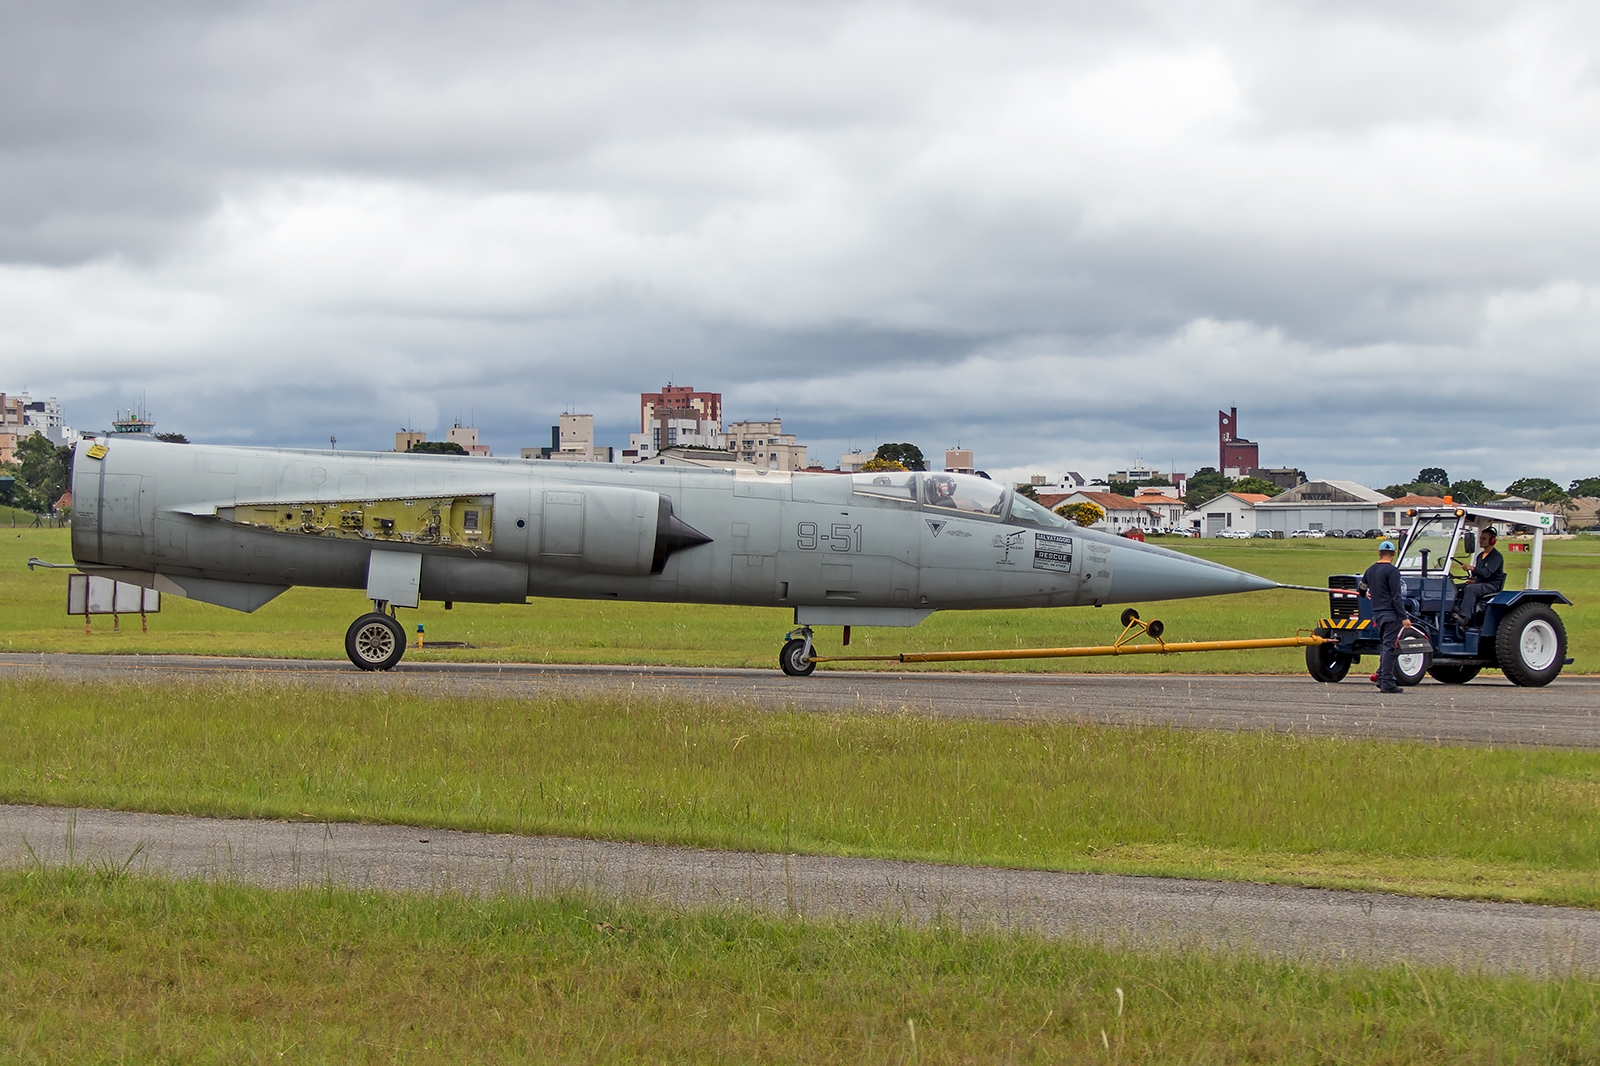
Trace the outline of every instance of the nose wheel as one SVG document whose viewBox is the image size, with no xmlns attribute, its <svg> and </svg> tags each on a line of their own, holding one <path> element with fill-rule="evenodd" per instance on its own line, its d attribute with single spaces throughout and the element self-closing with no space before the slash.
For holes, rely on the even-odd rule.
<svg viewBox="0 0 1600 1066">
<path fill-rule="evenodd" d="M 799 677 L 808 676 L 814 672 L 816 665 L 813 659 L 812 631 L 808 626 L 789 632 L 779 655 L 780 667 L 786 675 Z"/>
<path fill-rule="evenodd" d="M 347 630 L 345 643 L 348 656 L 353 664 L 362 670 L 375 671 L 386 671 L 397 665 L 403 656 L 406 646 L 404 629 L 394 617 L 380 610 L 358 617 Z"/>
</svg>

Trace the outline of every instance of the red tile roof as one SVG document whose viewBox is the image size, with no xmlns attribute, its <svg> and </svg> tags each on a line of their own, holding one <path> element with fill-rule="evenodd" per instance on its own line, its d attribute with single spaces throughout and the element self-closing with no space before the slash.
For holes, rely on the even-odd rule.
<svg viewBox="0 0 1600 1066">
<path fill-rule="evenodd" d="M 1143 505 L 1132 499 L 1115 493 L 1103 492 L 1082 491 L 1073 495 L 1081 495 L 1092 501 L 1108 512 L 1114 510 L 1144 509 Z"/>
</svg>

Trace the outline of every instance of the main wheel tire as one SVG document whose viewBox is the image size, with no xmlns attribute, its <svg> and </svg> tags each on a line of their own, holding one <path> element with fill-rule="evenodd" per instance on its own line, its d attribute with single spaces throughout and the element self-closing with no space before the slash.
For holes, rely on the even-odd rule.
<svg viewBox="0 0 1600 1066">
<path fill-rule="evenodd" d="M 1526 687 L 1541 687 L 1550 683 L 1561 671 L 1566 656 L 1567 638 L 1563 623 L 1554 610 L 1542 603 L 1530 603 L 1517 607 L 1501 621 L 1496 633 L 1495 648 L 1498 664 L 1507 677 L 1516 685 Z"/>
<path fill-rule="evenodd" d="M 1349 657 L 1339 653 L 1335 644 L 1307 645 L 1305 655 L 1308 671 L 1313 679 L 1323 683 L 1339 683 L 1347 675 L 1353 660 Z"/>
<path fill-rule="evenodd" d="M 393 618 L 385 614 L 374 612 L 359 617 L 348 629 L 345 643 L 348 656 L 354 665 L 364 670 L 389 670 L 400 662 L 406 648 L 404 628 Z"/>
<path fill-rule="evenodd" d="M 1467 683 L 1479 674 L 1482 666 L 1474 665 L 1464 665 L 1438 664 L 1431 667 L 1428 672 L 1434 679 L 1444 684 L 1458 685 Z"/>
<path fill-rule="evenodd" d="M 780 652 L 779 661 L 780 667 L 786 675 L 799 677 L 808 676 L 814 672 L 816 664 L 807 657 L 806 647 L 807 643 L 804 639 L 796 638 L 785 643 Z"/>
<path fill-rule="evenodd" d="M 1397 684 L 1404 687 L 1418 686 L 1428 674 L 1431 666 L 1431 652 L 1414 652 L 1397 656 L 1395 662 L 1395 672 Z"/>
</svg>

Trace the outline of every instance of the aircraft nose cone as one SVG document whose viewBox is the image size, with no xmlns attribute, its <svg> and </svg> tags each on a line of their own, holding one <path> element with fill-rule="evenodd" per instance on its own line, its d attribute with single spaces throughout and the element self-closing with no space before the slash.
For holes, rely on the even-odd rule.
<svg viewBox="0 0 1600 1066">
<path fill-rule="evenodd" d="M 1110 597 L 1103 602 L 1119 603 L 1149 600 L 1187 598 L 1272 589 L 1278 587 L 1276 582 L 1226 566 L 1158 547 L 1130 545 L 1117 549 Z"/>
</svg>

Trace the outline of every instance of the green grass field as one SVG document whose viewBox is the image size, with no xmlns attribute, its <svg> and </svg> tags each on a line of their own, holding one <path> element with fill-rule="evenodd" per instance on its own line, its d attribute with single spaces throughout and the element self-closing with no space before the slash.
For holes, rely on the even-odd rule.
<svg viewBox="0 0 1600 1066">
<path fill-rule="evenodd" d="M 469 642 L 472 649 L 408 652 L 412 660 L 434 659 L 774 667 L 781 637 L 793 624 L 785 609 L 541 600 L 524 605 L 460 605 L 448 613 L 437 603 L 399 615 L 410 632 L 421 622 L 431 639 Z M 26 571 L 28 556 L 70 562 L 67 530 L 0 529 L 0 649 L 16 651 L 169 652 L 323 658 L 342 658 L 344 630 L 368 605 L 359 592 L 295 588 L 251 616 L 170 596 L 143 634 L 136 618 L 114 633 L 109 619 L 96 619 L 91 635 L 65 613 L 65 571 Z M 857 629 L 850 650 L 859 654 L 1076 645 L 1109 643 L 1120 631 L 1116 609 L 1071 609 L 942 613 L 913 629 Z M 1313 624 L 1327 613 L 1327 598 L 1303 592 L 1275 591 L 1236 596 L 1140 605 L 1143 616 L 1166 621 L 1168 639 L 1177 641 L 1290 635 Z M 1321 585 L 1331 573 L 1359 572 L 1375 558 L 1373 542 L 1167 540 L 1163 545 L 1288 583 Z M 1564 609 L 1574 673 L 1600 670 L 1600 538 L 1584 537 L 1547 546 L 1544 585 L 1564 591 L 1576 604 Z M 1105 659 L 1043 660 L 893 668 L 1089 672 L 1304 672 L 1303 654 L 1298 649 Z M 1509 555 L 1510 586 L 1520 586 L 1525 559 Z M 838 630 L 818 631 L 822 651 L 837 650 Z"/>
<path fill-rule="evenodd" d="M 580 899 L 388 897 L 333 890 L 278 892 L 194 883 L 172 884 L 81 870 L 0 874 L 0 1057 L 9 1062 L 502 1063 L 506 1062 L 1089 1063 L 1600 1063 L 1600 983 L 1576 977 L 1540 981 L 1431 969 L 1324 968 L 1247 958 L 1112 951 L 1009 934 L 969 935 L 882 925 L 791 922 L 735 912 L 676 912 Z"/>
<path fill-rule="evenodd" d="M 1369 740 L 1044 723 L 1022 724 L 891 716 L 826 715 L 632 697 L 472 701 L 410 693 L 340 692 L 277 681 L 155 685 L 0 680 L 0 801 L 293 819 L 384 822 L 521 833 L 548 833 L 738 849 L 853 855 L 1049 869 L 1175 875 L 1600 906 L 1600 755 L 1590 752 L 1467 749 Z"/>
<path fill-rule="evenodd" d="M 655 699 L 481 701 L 327 691 L 284 680 L 156 687 L 10 680 L 0 682 L 0 801 L 229 815 L 363 821 L 1070 870 L 1177 875 L 1600 907 L 1600 756 L 1582 752 L 1489 750 L 1295 736 L 828 715 Z M 660 1061 L 1600 1063 L 1600 982 L 1533 981 L 1433 970 L 1304 967 L 1249 958 L 1108 951 L 1020 935 L 965 935 L 863 924 L 798 923 L 717 911 L 676 912 L 589 900 L 461 899 L 160 883 L 102 870 L 0 872 L 0 1061 Z M 341 657 L 344 627 L 367 606 L 358 593 L 297 589 L 250 616 L 170 597 L 148 633 L 65 617 L 64 571 L 25 571 L 27 556 L 69 560 L 66 531 L 0 527 L 0 649 Z M 772 666 L 786 610 L 542 601 L 401 613 L 436 639 L 472 641 L 474 650 L 411 652 L 419 658 Z M 937 615 L 917 630 L 859 630 L 851 650 L 878 651 L 1105 643 L 1118 631 L 1113 609 Z M 1311 594 L 1281 592 L 1143 607 L 1175 640 L 1276 635 L 1315 623 L 1327 601 Z M 1367 563 L 1371 544 L 1189 541 L 1168 544 L 1279 580 L 1312 584 Z M 1600 651 L 1600 627 L 1590 622 L 1600 543 L 1587 539 L 1551 545 L 1546 580 L 1579 602 L 1565 612 L 1579 671 Z M 1007 663 L 1001 669 L 1301 672 L 1295 651 L 1197 657 Z"/>
</svg>

